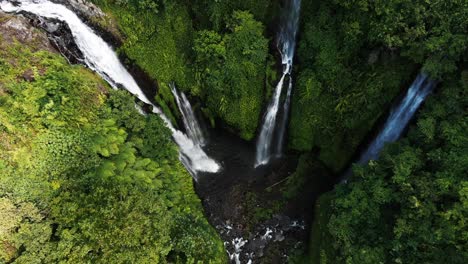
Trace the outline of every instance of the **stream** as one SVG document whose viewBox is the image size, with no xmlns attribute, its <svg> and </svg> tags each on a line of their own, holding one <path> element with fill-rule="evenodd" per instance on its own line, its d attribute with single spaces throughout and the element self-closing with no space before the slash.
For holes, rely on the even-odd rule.
<svg viewBox="0 0 468 264">
<path fill-rule="evenodd" d="M 218 230 L 230 259 L 232 263 L 257 263 L 265 257 L 270 257 L 271 264 L 287 262 L 290 254 L 295 249 L 306 248 L 314 203 L 319 194 L 331 188 L 332 181 L 326 183 L 321 188 L 321 176 L 325 174 L 318 173 L 304 188 L 310 188 L 310 194 L 305 193 L 295 201 L 285 205 L 279 210 L 264 212 L 260 209 L 273 202 L 281 200 L 283 195 L 280 189 L 271 188 L 292 176 L 298 165 L 298 156 L 290 153 L 284 154 L 283 147 L 286 141 L 289 110 L 293 91 L 293 61 L 295 50 L 301 0 L 292 0 L 287 2 L 279 31 L 277 46 L 282 56 L 283 71 L 263 120 L 256 146 L 249 142 L 244 141 L 222 129 L 207 129 L 193 108 L 189 98 L 172 83 L 171 88 L 183 122 L 184 131 L 177 130 L 146 92 L 139 85 L 119 59 L 113 48 L 106 42 L 74 12 L 65 6 L 46 0 L 36 0 L 8 1 L 2 0 L 0 4 L 0 8 L 3 12 L 33 15 L 42 22 L 42 27 L 50 34 L 52 24 L 62 23 L 68 27 L 68 34 L 60 37 L 71 39 L 78 52 L 62 52 L 65 56 L 72 53 L 75 62 L 82 63 L 97 73 L 115 89 L 124 88 L 150 107 L 153 113 L 159 115 L 171 131 L 174 141 L 179 147 L 181 161 L 194 178 L 196 190 L 202 201 L 208 221 Z M 387 121 L 376 138 L 362 155 L 358 162 L 365 165 L 369 160 L 378 158 L 378 154 L 386 143 L 397 140 L 418 109 L 436 84 L 421 73 L 407 92 L 405 97 L 394 107 Z M 285 84 L 287 88 L 284 101 L 281 107 L 281 94 Z M 140 114 L 150 114 L 137 105 Z M 267 215 L 253 219 L 262 212 Z M 275 246 L 275 250 L 268 249 Z"/>
</svg>

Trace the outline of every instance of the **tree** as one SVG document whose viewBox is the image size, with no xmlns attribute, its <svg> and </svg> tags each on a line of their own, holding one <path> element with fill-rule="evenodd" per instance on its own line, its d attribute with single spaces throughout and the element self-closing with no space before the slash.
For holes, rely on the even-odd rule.
<svg viewBox="0 0 468 264">
<path fill-rule="evenodd" d="M 196 39 L 194 49 L 197 56 L 197 65 L 200 85 L 202 89 L 201 96 L 205 99 L 208 109 L 217 117 L 221 118 L 230 126 L 237 130 L 242 138 L 249 140 L 253 138 L 261 113 L 261 108 L 264 98 L 263 94 L 264 80 L 268 41 L 263 36 L 263 27 L 261 23 L 254 20 L 253 16 L 247 12 L 235 11 L 228 23 L 229 33 L 222 36 L 213 31 L 200 31 Z"/>
<path fill-rule="evenodd" d="M 464 218 L 468 213 L 467 196 L 468 139 L 465 132 L 468 128 L 468 120 L 463 110 L 468 106 L 467 94 L 468 83 L 467 72 L 463 72 L 462 78 L 454 77 L 444 82 L 437 95 L 432 96 L 422 110 L 417 124 L 411 128 L 406 138 L 388 146 L 384 151 L 378 161 L 372 161 L 366 166 L 355 166 L 349 183 L 340 185 L 332 195 L 328 225 L 322 231 L 331 237 L 327 241 L 333 245 L 322 245 L 322 258 L 334 263 L 467 263 L 468 235 Z M 327 252 L 325 248 L 333 246 L 333 250 Z"/>
<path fill-rule="evenodd" d="M 43 51 L 31 52 L 32 42 L 24 45 L 4 45 L 0 38 L 0 57 L 6 59 L 0 65 L 0 263 L 167 263 L 175 254 L 188 257 L 195 263 L 225 263 L 226 256 L 222 243 L 214 230 L 204 218 L 200 202 L 194 191 L 191 177 L 179 162 L 177 149 L 171 139 L 171 132 L 157 115 L 142 116 L 135 107 L 135 99 L 126 91 L 113 91 L 97 76 L 81 66 L 71 66 L 58 55 Z M 190 222 L 193 230 L 180 237 L 180 228 L 175 224 Z M 25 79 L 21 77 L 31 67 L 36 69 L 34 77 Z"/>
</svg>

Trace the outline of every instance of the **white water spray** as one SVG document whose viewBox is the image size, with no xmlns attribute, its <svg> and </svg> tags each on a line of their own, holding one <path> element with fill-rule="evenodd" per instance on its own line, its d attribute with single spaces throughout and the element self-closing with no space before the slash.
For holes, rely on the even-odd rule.
<svg viewBox="0 0 468 264">
<path fill-rule="evenodd" d="M 292 74 L 293 61 L 296 43 L 296 39 L 299 23 L 300 10 L 301 0 L 291 0 L 287 3 L 285 16 L 283 19 L 283 25 L 281 26 L 278 38 L 278 48 L 281 54 L 283 67 L 283 74 L 275 89 L 275 91 L 264 118 L 257 144 L 256 160 L 255 167 L 268 164 L 271 158 L 273 151 L 273 146 L 274 134 L 279 107 L 280 100 L 285 78 L 289 78 L 289 85 L 286 100 L 283 109 L 283 121 L 280 125 L 276 150 L 278 156 L 282 155 L 281 154 L 284 142 L 284 136 L 287 124 L 287 117 L 288 117 L 292 87 L 291 72 Z"/>
<path fill-rule="evenodd" d="M 23 11 L 31 13 L 41 17 L 57 19 L 67 24 L 71 31 L 77 46 L 83 54 L 86 65 L 91 69 L 96 72 L 113 87 L 117 89 L 120 85 L 136 96 L 145 103 L 153 106 L 153 112 L 157 114 L 162 118 L 166 125 L 172 132 L 174 140 L 180 147 L 180 157 L 186 168 L 195 176 L 198 171 L 214 173 L 220 170 L 218 163 L 209 157 L 198 144 L 196 144 L 180 131 L 176 130 L 168 119 L 157 106 L 154 105 L 144 94 L 134 79 L 120 62 L 116 54 L 108 44 L 103 40 L 74 13 L 63 5 L 53 3 L 46 0 L 19 0 L 15 5 L 8 1 L 4 0 L 0 2 L 0 9 L 6 12 L 19 12 Z"/>
<path fill-rule="evenodd" d="M 180 112 L 182 116 L 183 123 L 187 134 L 192 141 L 196 144 L 200 146 L 204 146 L 206 144 L 206 140 L 202 129 L 201 128 L 190 103 L 186 96 L 183 92 L 178 92 L 174 84 L 171 84 L 171 90 L 173 94 Z"/>
</svg>

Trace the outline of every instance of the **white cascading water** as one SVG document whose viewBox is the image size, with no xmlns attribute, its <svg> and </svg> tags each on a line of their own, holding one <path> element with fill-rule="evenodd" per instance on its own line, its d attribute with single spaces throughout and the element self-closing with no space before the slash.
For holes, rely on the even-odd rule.
<svg viewBox="0 0 468 264">
<path fill-rule="evenodd" d="M 289 113 L 291 98 L 292 89 L 293 87 L 292 78 L 289 78 L 288 90 L 287 91 L 286 98 L 285 102 L 283 106 L 283 118 L 279 127 L 278 139 L 277 144 L 276 155 L 277 157 L 281 157 L 282 153 L 283 153 L 284 141 L 286 130 Z"/>
<path fill-rule="evenodd" d="M 283 72 L 282 76 L 276 87 L 271 101 L 266 112 L 258 139 L 257 144 L 255 167 L 268 164 L 272 155 L 274 133 L 276 126 L 276 122 L 279 108 L 280 98 L 285 78 L 288 76 L 291 80 L 291 76 L 296 43 L 296 39 L 299 23 L 300 10 L 301 0 L 289 0 L 287 3 L 285 15 L 283 19 L 283 25 L 281 26 L 278 38 L 278 47 L 282 58 Z M 289 86 L 287 96 L 283 110 L 284 121 L 280 124 L 277 146 L 276 147 L 277 155 L 281 155 L 285 132 L 287 124 L 287 116 L 289 111 L 290 99 L 292 87 L 292 81 L 289 79 Z"/>
<path fill-rule="evenodd" d="M 266 164 L 269 162 L 271 155 L 271 147 L 276 121 L 277 114 L 279 106 L 279 100 L 283 84 L 286 74 L 284 73 L 276 87 L 272 100 L 269 106 L 266 114 L 264 118 L 264 122 L 261 129 L 260 135 L 257 142 L 256 159 L 255 167 Z"/>
<path fill-rule="evenodd" d="M 76 44 L 84 56 L 85 62 L 88 67 L 97 73 L 113 87 L 116 88 L 120 85 L 136 96 L 145 103 L 153 106 L 153 112 L 157 114 L 162 118 L 166 125 L 172 132 L 174 140 L 180 147 L 180 156 L 181 160 L 187 169 L 195 177 L 198 171 L 214 173 L 218 172 L 220 168 L 219 164 L 208 156 L 198 144 L 196 144 L 180 131 L 176 130 L 168 119 L 157 106 L 154 105 L 144 94 L 133 78 L 121 63 L 112 48 L 77 16 L 74 12 L 62 5 L 53 3 L 46 0 L 24 0 L 14 1 L 15 5 L 8 1 L 4 0 L 0 2 L 0 9 L 6 12 L 19 12 L 23 11 L 31 13 L 41 17 L 57 19 L 66 23 L 70 28 Z"/>
<path fill-rule="evenodd" d="M 391 112 L 380 132 L 363 154 L 360 157 L 358 163 L 363 165 L 368 163 L 371 160 L 376 160 L 378 157 L 380 152 L 386 143 L 393 142 L 399 139 L 404 130 L 422 103 L 432 91 L 436 83 L 432 80 L 430 80 L 426 74 L 420 73 L 407 92 L 404 98 L 396 106 L 392 108 Z"/>
<path fill-rule="evenodd" d="M 170 84 L 171 90 L 173 94 L 180 112 L 182 116 L 183 123 L 187 134 L 192 141 L 196 144 L 200 146 L 204 146 L 206 144 L 206 140 L 202 129 L 201 128 L 190 103 L 186 96 L 183 92 L 178 92 L 174 84 Z"/>
</svg>

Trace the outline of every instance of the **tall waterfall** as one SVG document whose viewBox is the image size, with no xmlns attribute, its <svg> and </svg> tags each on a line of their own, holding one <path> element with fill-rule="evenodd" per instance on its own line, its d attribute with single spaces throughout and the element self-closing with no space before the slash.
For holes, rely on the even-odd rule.
<svg viewBox="0 0 468 264">
<path fill-rule="evenodd" d="M 378 158 L 380 152 L 386 143 L 393 142 L 399 138 L 419 107 L 433 89 L 436 83 L 428 78 L 427 74 L 420 73 L 407 92 L 404 98 L 396 105 L 392 108 L 391 112 L 384 125 L 377 136 L 372 142 L 366 150 L 360 157 L 358 161 L 359 164 L 365 164 L 372 160 L 374 160 Z"/>
<path fill-rule="evenodd" d="M 175 129 L 167 118 L 158 107 L 151 103 L 139 87 L 134 79 L 120 62 L 116 54 L 109 45 L 84 23 L 80 19 L 74 12 L 62 5 L 53 3 L 47 0 L 23 0 L 17 1 L 13 4 L 4 0 L 0 2 L 0 8 L 6 12 L 18 12 L 23 11 L 31 13 L 41 17 L 58 19 L 68 24 L 74 38 L 76 44 L 83 54 L 86 65 L 91 69 L 96 72 L 113 87 L 116 88 L 120 85 L 146 103 L 153 106 L 153 112 L 159 115 L 163 120 L 166 126 L 171 130 L 174 141 L 180 146 L 180 156 L 181 160 L 187 169 L 195 176 L 197 171 L 201 171 L 214 173 L 220 170 L 220 166 L 204 152 L 200 145 L 196 144 L 183 133 Z"/>
<path fill-rule="evenodd" d="M 288 90 L 287 91 L 286 98 L 285 102 L 283 106 L 283 112 L 281 124 L 280 123 L 279 130 L 277 144 L 276 154 L 278 157 L 282 155 L 283 151 L 285 134 L 288 121 L 289 112 L 291 99 L 291 95 L 293 86 L 292 80 L 293 79 L 289 78 Z"/>
<path fill-rule="evenodd" d="M 183 123 L 187 134 L 192 141 L 196 144 L 200 146 L 204 146 L 206 144 L 206 140 L 204 134 L 194 113 L 191 105 L 185 94 L 181 91 L 179 94 L 174 84 L 171 84 L 171 90 L 173 94 L 180 112 L 182 116 Z"/>
<path fill-rule="evenodd" d="M 284 15 L 278 37 L 277 46 L 282 56 L 283 73 L 281 78 L 276 87 L 272 98 L 270 102 L 263 120 L 263 123 L 257 143 L 256 161 L 255 166 L 265 165 L 269 162 L 275 147 L 277 155 L 281 155 L 284 142 L 284 136 L 287 124 L 287 118 L 289 111 L 291 91 L 292 91 L 292 83 L 291 76 L 296 43 L 296 36 L 298 31 L 300 10 L 301 0 L 289 0 L 286 4 L 286 11 Z M 289 77 L 289 85 L 285 103 L 283 107 L 283 122 L 281 122 L 277 136 L 278 138 L 276 146 L 273 146 L 276 124 L 279 108 L 281 94 L 286 77 Z"/>
</svg>

